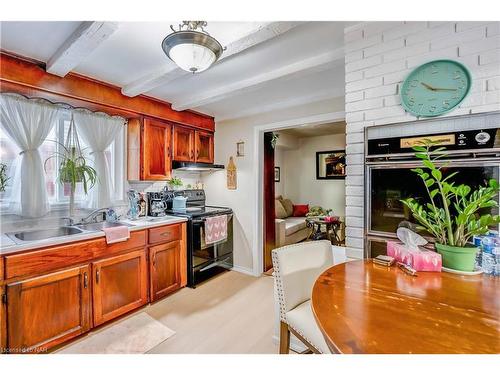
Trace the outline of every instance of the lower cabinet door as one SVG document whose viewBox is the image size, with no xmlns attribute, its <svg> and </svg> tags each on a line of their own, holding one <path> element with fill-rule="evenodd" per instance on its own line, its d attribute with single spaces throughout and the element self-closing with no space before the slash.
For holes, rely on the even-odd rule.
<svg viewBox="0 0 500 375">
<path fill-rule="evenodd" d="M 2 354 L 6 349 L 7 343 L 6 345 L 7 340 L 6 333 L 6 299 L 4 299 L 5 293 L 5 287 L 1 286 L 3 287 L 0 287 L 0 297 L 2 297 L 2 301 L 0 303 L 0 354 Z"/>
<path fill-rule="evenodd" d="M 151 297 L 152 301 L 157 300 L 178 289 L 181 287 L 180 262 L 180 250 L 181 252 L 180 240 L 151 247 L 149 253 L 150 259 Z"/>
<path fill-rule="evenodd" d="M 7 302 L 7 350 L 11 353 L 27 352 L 32 353 L 45 350 L 77 336 L 90 329 L 90 267 L 87 265 L 13 283 L 6 286 Z"/>
<path fill-rule="evenodd" d="M 92 263 L 93 277 L 93 299 L 94 325 L 98 325 L 110 320 L 147 303 L 147 262 L 145 250 L 142 249 L 124 254 L 108 258 Z"/>
</svg>

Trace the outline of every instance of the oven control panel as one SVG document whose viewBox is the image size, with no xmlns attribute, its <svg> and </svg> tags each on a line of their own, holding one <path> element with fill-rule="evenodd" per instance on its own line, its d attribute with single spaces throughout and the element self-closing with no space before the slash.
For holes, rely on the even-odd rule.
<svg viewBox="0 0 500 375">
<path fill-rule="evenodd" d="M 500 147 L 500 132 L 498 128 L 496 129 L 482 129 L 436 134 L 405 137 L 399 137 L 379 139 L 374 139 L 368 140 L 368 144 L 367 155 L 400 154 L 413 152 L 412 147 L 422 144 L 427 139 L 437 143 L 437 146 L 442 146 L 449 150 L 470 150 L 494 148 Z"/>
</svg>

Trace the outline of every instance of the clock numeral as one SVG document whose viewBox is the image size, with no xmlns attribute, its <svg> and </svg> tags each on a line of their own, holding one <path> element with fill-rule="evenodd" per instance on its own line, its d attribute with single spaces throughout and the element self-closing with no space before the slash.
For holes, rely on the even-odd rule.
<svg viewBox="0 0 500 375">
<path fill-rule="evenodd" d="M 429 112 L 433 113 L 438 108 L 434 105 L 429 108 Z"/>
<path fill-rule="evenodd" d="M 450 108 L 450 104 L 449 101 L 445 100 L 444 102 L 443 100 L 443 107 L 444 109 L 448 109 Z"/>
<path fill-rule="evenodd" d="M 418 80 L 412 80 L 410 84 L 411 87 L 417 87 L 417 86 L 419 82 Z"/>
<path fill-rule="evenodd" d="M 431 67 L 431 74 L 435 74 L 439 73 L 438 67 L 436 65 L 432 64 Z"/>
</svg>

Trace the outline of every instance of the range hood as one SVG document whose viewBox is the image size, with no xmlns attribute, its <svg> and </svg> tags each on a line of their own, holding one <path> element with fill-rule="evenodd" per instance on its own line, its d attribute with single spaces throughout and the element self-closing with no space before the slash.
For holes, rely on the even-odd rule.
<svg viewBox="0 0 500 375">
<path fill-rule="evenodd" d="M 172 169 L 177 170 L 189 171 L 206 172 L 211 172 L 225 169 L 224 165 L 219 164 L 201 163 L 192 162 L 188 162 L 172 161 Z"/>
</svg>

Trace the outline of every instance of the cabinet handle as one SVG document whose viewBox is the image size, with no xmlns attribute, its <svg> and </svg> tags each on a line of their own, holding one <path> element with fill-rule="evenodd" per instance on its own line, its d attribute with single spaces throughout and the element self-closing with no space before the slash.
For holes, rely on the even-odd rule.
<svg viewBox="0 0 500 375">
<path fill-rule="evenodd" d="M 96 284 L 98 284 L 100 280 L 100 271 L 98 268 L 96 271 Z"/>
<path fill-rule="evenodd" d="M 166 232 L 164 232 L 159 235 L 165 237 L 170 235 L 170 232 L 168 231 Z"/>
<path fill-rule="evenodd" d="M 156 254 L 153 254 L 153 267 L 157 268 L 156 267 Z"/>
<path fill-rule="evenodd" d="M 84 288 L 86 289 L 88 286 L 88 276 L 87 272 L 84 272 Z"/>
</svg>

